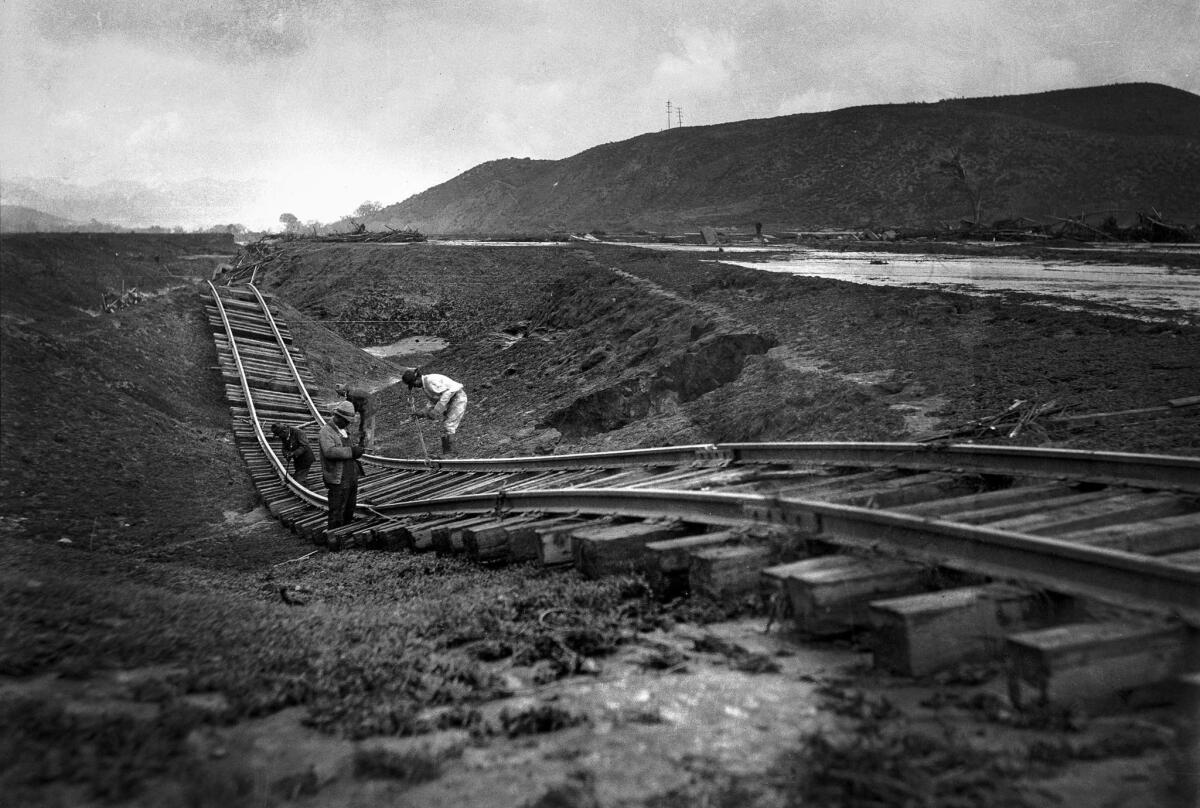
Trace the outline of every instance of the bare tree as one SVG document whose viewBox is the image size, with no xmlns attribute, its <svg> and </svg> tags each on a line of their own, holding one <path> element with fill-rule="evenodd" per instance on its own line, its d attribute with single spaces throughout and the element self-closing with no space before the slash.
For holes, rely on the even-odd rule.
<svg viewBox="0 0 1200 808">
<path fill-rule="evenodd" d="M 380 202 L 368 200 L 359 205 L 354 212 L 353 216 L 363 218 L 371 216 L 380 212 L 383 207 Z"/>
</svg>

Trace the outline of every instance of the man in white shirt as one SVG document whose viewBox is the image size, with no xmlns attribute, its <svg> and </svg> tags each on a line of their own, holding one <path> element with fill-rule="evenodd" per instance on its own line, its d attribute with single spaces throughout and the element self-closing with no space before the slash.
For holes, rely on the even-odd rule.
<svg viewBox="0 0 1200 808">
<path fill-rule="evenodd" d="M 467 404 L 467 396 L 461 383 L 440 374 L 422 374 L 417 367 L 404 372 L 401 379 L 408 387 L 410 391 L 415 387 L 423 388 L 429 402 L 424 412 L 414 412 L 414 417 L 423 417 L 442 421 L 441 445 L 443 456 L 453 453 L 453 438 L 463 417 Z"/>
</svg>

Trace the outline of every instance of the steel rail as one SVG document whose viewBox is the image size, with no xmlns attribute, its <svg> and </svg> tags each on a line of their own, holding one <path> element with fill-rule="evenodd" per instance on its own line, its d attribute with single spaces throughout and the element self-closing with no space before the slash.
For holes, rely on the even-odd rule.
<svg viewBox="0 0 1200 808">
<path fill-rule="evenodd" d="M 268 304 L 258 288 L 251 284 L 247 284 L 257 300 L 266 322 L 275 337 L 281 352 L 300 392 L 300 395 L 317 422 L 322 423 L 325 417 L 315 404 L 302 380 L 300 372 L 292 359 L 291 354 Z"/>
<path fill-rule="evenodd" d="M 249 419 L 263 454 L 268 457 L 280 481 L 285 485 L 298 497 L 315 507 L 327 508 L 327 498 L 304 487 L 288 475 L 282 462 L 271 448 L 262 428 L 255 407 L 253 394 L 240 357 L 238 346 L 223 303 L 215 285 L 208 279 L 209 286 L 219 314 L 225 328 L 231 356 L 238 371 L 242 391 L 250 418 Z M 297 382 L 303 386 L 297 373 Z"/>
<path fill-rule="evenodd" d="M 665 466 L 724 462 L 832 465 L 895 466 L 926 469 L 953 468 L 964 471 L 1070 477 L 1078 480 L 1135 485 L 1142 484 L 1200 493 L 1200 458 L 1062 449 L 961 444 L 826 442 L 705 444 L 564 455 L 490 459 L 418 460 L 364 454 L 367 461 L 386 468 L 474 471 L 519 471 L 592 467 Z M 311 397 L 263 295 L 255 285 L 248 284 L 306 405 L 318 423 L 325 418 Z"/>
<path fill-rule="evenodd" d="M 378 456 L 373 461 L 386 468 L 461 471 L 526 471 L 581 468 L 622 468 L 634 466 L 675 466 L 710 463 L 738 463 L 837 466 L 898 467 L 929 470 L 950 469 L 961 472 L 1059 477 L 1088 481 L 1171 489 L 1200 494 L 1200 457 L 966 444 L 823 442 L 797 442 L 694 445 L 605 452 L 507 458 L 422 461 Z"/>
<path fill-rule="evenodd" d="M 1200 570 L 1122 551 L 915 514 L 774 494 L 679 490 L 665 487 L 675 475 L 719 467 L 857 468 L 931 470 L 1092 482 L 1191 493 L 1200 493 L 1200 458 L 1076 450 L 963 444 L 819 442 L 706 444 L 565 455 L 490 459 L 432 460 L 363 456 L 376 465 L 399 472 L 393 482 L 386 479 L 374 499 L 359 504 L 359 513 L 390 521 L 416 515 L 521 511 L 604 514 L 650 519 L 668 518 L 719 526 L 755 524 L 794 529 L 811 536 L 877 553 L 898 555 L 926 563 L 968 569 L 993 577 L 1023 579 L 1056 590 L 1109 600 L 1127 598 L 1200 624 Z M 231 323 L 215 287 L 211 284 L 256 437 L 283 486 L 311 506 L 325 509 L 328 501 L 291 479 L 265 437 Z M 250 286 L 307 410 L 322 420 L 262 293 Z M 574 481 L 568 488 L 531 487 L 558 481 L 561 472 L 601 471 L 591 482 Z M 611 481 L 635 474 L 634 487 L 614 488 Z M 661 469 L 638 483 L 639 471 Z M 621 470 L 605 477 L 602 470 Z"/>
<path fill-rule="evenodd" d="M 799 529 L 810 536 L 853 545 L 876 553 L 901 555 L 928 563 L 956 566 L 997 577 L 1032 581 L 1052 589 L 1111 600 L 1116 593 L 1200 624 L 1200 570 L 1170 564 L 1156 558 L 1049 538 L 862 507 L 766 495 L 645 489 L 594 488 L 590 489 L 508 491 L 376 505 L 375 510 L 383 517 L 436 513 L 477 513 L 533 510 L 551 513 L 590 513 L 645 518 L 669 518 L 721 526 L 743 525 L 750 521 L 767 526 Z"/>
</svg>

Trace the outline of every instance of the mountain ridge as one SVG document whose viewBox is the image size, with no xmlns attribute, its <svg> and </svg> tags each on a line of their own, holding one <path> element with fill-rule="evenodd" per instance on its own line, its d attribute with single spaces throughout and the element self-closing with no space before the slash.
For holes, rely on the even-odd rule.
<svg viewBox="0 0 1200 808">
<path fill-rule="evenodd" d="M 1200 96 L 1158 84 L 1121 84 L 1032 94 L 865 106 L 660 131 L 598 145 L 561 160 L 502 159 L 482 163 L 441 184 L 382 209 L 372 220 L 414 227 L 428 234 L 501 233 L 552 231 L 694 229 L 702 225 L 747 226 L 759 221 L 772 228 L 927 226 L 970 220 L 1067 216 L 1095 210 L 1158 210 L 1176 221 L 1200 222 Z"/>
</svg>

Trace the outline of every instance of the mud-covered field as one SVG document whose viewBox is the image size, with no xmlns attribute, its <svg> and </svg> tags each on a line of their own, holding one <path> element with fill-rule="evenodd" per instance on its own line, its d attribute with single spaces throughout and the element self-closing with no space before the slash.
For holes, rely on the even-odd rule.
<svg viewBox="0 0 1200 808">
<path fill-rule="evenodd" d="M 1009 805 L 1170 805 L 1172 721 L 1153 709 L 1116 717 L 1012 713 L 993 669 L 962 669 L 925 682 L 895 681 L 870 671 L 870 657 L 853 637 L 805 645 L 766 625 L 754 604 L 657 603 L 637 578 L 584 582 L 573 573 L 525 566 L 480 570 L 456 558 L 359 552 L 314 554 L 261 510 L 234 448 L 199 285 L 230 245 L 26 235 L 3 240 L 0 610 L 0 787 L 20 804 L 336 805 L 631 806 L 846 804 Z M 458 440 L 462 456 L 492 456 L 747 440 L 890 440 L 944 434 L 1027 444 L 1196 454 L 1200 434 L 1193 408 L 1075 425 L 1035 418 L 1017 436 L 969 427 L 1018 401 L 1058 403 L 1060 415 L 1154 408 L 1200 392 L 1200 331 L 957 295 L 788 278 L 682 256 L 606 247 L 451 248 L 429 245 L 293 245 L 260 280 L 275 295 L 328 399 L 339 380 L 380 385 L 379 452 L 421 456 L 407 395 L 388 385 L 411 363 L 463 380 L 472 400 Z M 447 350 L 378 360 L 357 349 L 417 335 L 449 340 Z M 85 310 L 126 284 L 150 291 L 137 305 L 98 315 Z"/>
</svg>

